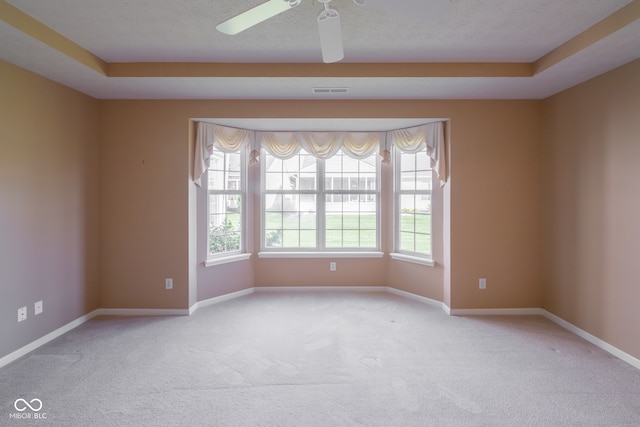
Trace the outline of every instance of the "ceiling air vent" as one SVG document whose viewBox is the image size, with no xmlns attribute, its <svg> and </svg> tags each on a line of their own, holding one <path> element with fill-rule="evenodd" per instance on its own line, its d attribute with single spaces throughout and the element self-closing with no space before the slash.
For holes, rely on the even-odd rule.
<svg viewBox="0 0 640 427">
<path fill-rule="evenodd" d="M 350 88 L 344 87 L 315 87 L 317 88 L 312 88 L 312 92 L 315 94 L 343 94 L 348 92 Z"/>
</svg>

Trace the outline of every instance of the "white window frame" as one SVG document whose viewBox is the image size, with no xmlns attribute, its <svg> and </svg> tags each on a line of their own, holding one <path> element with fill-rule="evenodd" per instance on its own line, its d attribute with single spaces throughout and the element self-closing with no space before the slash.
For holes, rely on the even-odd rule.
<svg viewBox="0 0 640 427">
<path fill-rule="evenodd" d="M 316 190 L 304 190 L 288 191 L 282 190 L 282 194 L 314 194 L 316 198 L 316 246 L 307 248 L 301 247 L 266 247 L 266 196 L 277 192 L 266 189 L 266 166 L 268 153 L 262 149 L 261 158 L 260 184 L 261 188 L 261 204 L 260 251 L 259 256 L 264 258 L 285 257 L 300 258 L 333 256 L 338 257 L 382 257 L 384 253 L 380 252 L 381 238 L 381 206 L 380 202 L 381 194 L 381 164 L 379 156 L 372 154 L 375 158 L 376 190 L 325 190 L 325 160 L 316 158 Z M 376 242 L 375 247 L 347 247 L 327 248 L 325 240 L 326 231 L 325 217 L 326 211 L 325 204 L 326 196 L 333 194 L 345 195 L 354 194 L 370 194 L 375 195 L 376 219 Z"/>
<path fill-rule="evenodd" d="M 206 176 L 206 212 L 207 230 L 206 234 L 207 250 L 207 258 L 204 265 L 207 267 L 240 260 L 248 259 L 251 255 L 246 252 L 247 228 L 248 219 L 247 210 L 247 181 L 248 177 L 247 173 L 247 149 L 243 148 L 240 152 L 240 186 L 239 190 L 214 190 L 209 187 L 209 177 L 210 169 L 207 167 Z M 210 215 L 210 197 L 212 194 L 219 195 L 239 195 L 241 200 L 240 207 L 240 249 L 215 253 L 211 253 L 209 248 L 210 242 L 209 242 L 211 230 Z M 225 154 L 223 151 L 214 147 L 213 151 Z"/>
<path fill-rule="evenodd" d="M 430 266 L 434 266 L 433 255 L 433 189 L 425 190 L 402 190 L 401 185 L 401 157 L 402 151 L 398 148 L 394 146 L 393 151 L 394 184 L 393 182 L 394 202 L 394 251 L 390 255 L 392 259 L 400 260 Z M 401 249 L 401 197 L 404 195 L 428 195 L 430 198 L 430 228 L 429 232 L 430 240 L 430 249 L 429 253 L 418 252 Z M 436 178 L 432 168 L 430 168 L 432 186 Z M 421 152 L 416 154 L 421 154 L 426 156 L 426 153 Z"/>
</svg>

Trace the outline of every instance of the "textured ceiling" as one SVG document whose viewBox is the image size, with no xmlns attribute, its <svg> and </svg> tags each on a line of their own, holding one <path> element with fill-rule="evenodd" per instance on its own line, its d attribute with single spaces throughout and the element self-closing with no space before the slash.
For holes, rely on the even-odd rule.
<svg viewBox="0 0 640 427">
<path fill-rule="evenodd" d="M 312 87 L 349 87 L 349 92 L 331 97 L 353 99 L 487 99 L 543 98 L 606 71 L 640 57 L 640 6 L 630 10 L 628 21 L 602 34 L 588 29 L 625 6 L 638 6 L 638 0 L 452 0 L 452 13 L 442 20 L 430 22 L 427 15 L 406 17 L 355 5 L 351 0 L 332 0 L 331 5 L 341 13 L 345 56 L 344 63 L 378 63 L 528 63 L 535 67 L 537 61 L 577 36 L 580 46 L 538 72 L 515 77 L 504 75 L 459 75 L 460 68 L 452 68 L 442 75 L 376 77 L 368 74 L 331 77 L 322 66 L 316 17 L 323 5 L 315 0 L 303 0 L 299 6 L 235 36 L 222 35 L 214 28 L 217 24 L 263 1 L 209 0 L 0 0 L 0 58 L 99 98 L 246 99 L 314 99 L 322 96 L 312 95 Z M 190 72 L 183 76 L 163 76 L 164 64 L 155 64 L 154 73 L 116 77 L 92 69 L 55 43 L 55 37 L 19 25 L 7 5 L 15 7 L 107 64 L 112 63 L 318 63 L 317 72 L 283 77 L 270 75 L 246 77 L 209 75 Z M 425 8 L 428 0 L 402 0 L 408 7 Z M 582 42 L 581 35 L 589 33 L 594 40 Z"/>
</svg>

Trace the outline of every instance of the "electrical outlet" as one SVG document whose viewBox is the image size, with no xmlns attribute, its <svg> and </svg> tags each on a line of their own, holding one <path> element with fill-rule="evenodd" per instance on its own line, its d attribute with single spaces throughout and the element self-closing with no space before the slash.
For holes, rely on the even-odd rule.
<svg viewBox="0 0 640 427">
<path fill-rule="evenodd" d="M 18 316 L 18 322 L 20 322 L 26 320 L 27 316 L 27 308 L 26 306 L 18 309 L 18 313 L 17 318 Z"/>
<path fill-rule="evenodd" d="M 330 262 L 330 271 L 336 271 L 336 262 Z"/>
<path fill-rule="evenodd" d="M 165 281 L 165 289 L 169 290 L 172 289 L 173 289 L 173 279 L 171 278 L 166 278 Z"/>
<path fill-rule="evenodd" d="M 34 303 L 34 311 L 35 315 L 41 314 L 43 311 L 43 301 L 39 301 Z"/>
<path fill-rule="evenodd" d="M 486 278 L 480 278 L 479 281 L 479 289 L 486 289 L 487 282 L 486 284 Z"/>
</svg>

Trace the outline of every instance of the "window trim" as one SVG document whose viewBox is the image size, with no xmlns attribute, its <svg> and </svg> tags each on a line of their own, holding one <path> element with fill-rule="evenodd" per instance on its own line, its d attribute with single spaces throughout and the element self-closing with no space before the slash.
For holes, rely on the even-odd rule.
<svg viewBox="0 0 640 427">
<path fill-rule="evenodd" d="M 257 254 L 259 258 L 384 258 L 384 252 L 378 251 L 300 251 L 294 252 L 290 250 L 288 251 L 262 251 Z"/>
<path fill-rule="evenodd" d="M 212 254 L 209 250 L 210 220 L 210 203 L 209 199 L 211 192 L 217 190 L 210 190 L 209 185 L 209 167 L 205 171 L 206 209 L 206 242 L 207 246 L 206 251 L 207 255 L 204 264 L 207 267 L 247 259 L 252 255 L 247 250 L 247 233 L 248 217 L 247 213 L 248 183 L 248 176 L 247 157 L 248 147 L 244 147 L 237 152 L 240 154 L 240 175 L 241 179 L 239 191 L 227 192 L 223 191 L 214 194 L 234 194 L 239 193 L 241 196 L 241 215 L 240 222 L 241 226 L 240 245 L 240 249 Z M 227 155 L 225 152 L 214 147 L 213 149 Z"/>
<path fill-rule="evenodd" d="M 403 253 L 392 252 L 388 255 L 390 255 L 391 259 L 418 264 L 431 267 L 435 267 L 435 262 L 432 257 L 421 257 L 410 255 Z"/>
<path fill-rule="evenodd" d="M 205 267 L 210 267 L 230 263 L 234 262 L 247 260 L 251 258 L 252 253 L 236 253 L 236 254 L 221 256 L 207 259 L 203 263 Z"/>
<path fill-rule="evenodd" d="M 260 164 L 260 248 L 258 255 L 261 258 L 311 258 L 334 257 L 381 257 L 385 254 L 381 250 L 381 223 L 381 193 L 381 180 L 382 170 L 380 157 L 375 153 L 371 155 L 375 158 L 376 186 L 376 191 L 343 191 L 332 190 L 327 194 L 325 187 L 326 172 L 325 165 L 326 159 L 315 158 L 316 164 L 316 180 L 317 184 L 315 190 L 303 190 L 293 191 L 283 190 L 280 194 L 312 194 L 316 196 L 316 247 L 267 247 L 265 234 L 266 216 L 266 156 L 273 156 L 263 148 L 260 155 L 261 159 Z M 326 232 L 326 223 L 325 219 L 326 209 L 326 198 L 320 203 L 320 197 L 325 198 L 329 194 L 372 194 L 376 196 L 376 246 L 367 248 L 347 247 L 343 248 L 335 247 L 327 248 L 325 238 L 322 234 Z M 348 153 L 343 155 L 348 157 Z"/>
</svg>

